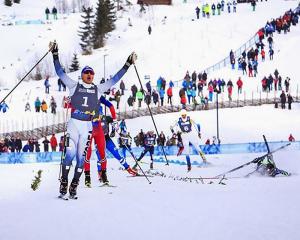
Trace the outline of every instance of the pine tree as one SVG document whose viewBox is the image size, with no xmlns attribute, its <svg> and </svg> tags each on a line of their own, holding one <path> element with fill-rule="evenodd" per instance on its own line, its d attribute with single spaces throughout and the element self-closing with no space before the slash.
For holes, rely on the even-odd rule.
<svg viewBox="0 0 300 240">
<path fill-rule="evenodd" d="M 12 6 L 12 0 L 4 0 L 4 5 L 8 6 Z"/>
<path fill-rule="evenodd" d="M 107 13 L 106 32 L 107 33 L 113 31 L 115 28 L 115 24 L 114 24 L 116 20 L 116 18 L 114 2 L 110 0 L 105 0 L 105 4 Z"/>
<path fill-rule="evenodd" d="M 104 19 L 105 13 L 105 9 L 104 0 L 99 0 L 97 4 L 96 14 L 96 18 L 94 22 L 93 35 L 93 45 L 94 49 L 99 48 L 104 46 L 105 28 L 105 23 Z"/>
<path fill-rule="evenodd" d="M 79 34 L 81 41 L 80 45 L 82 49 L 84 55 L 88 55 L 92 53 L 92 49 L 93 43 L 92 39 L 93 37 L 93 32 L 92 21 L 94 17 L 93 13 L 92 15 L 93 10 L 92 7 L 85 8 L 87 7 L 83 6 L 82 11 L 85 14 L 80 16 L 84 19 L 80 22 L 84 24 L 84 26 L 80 28 Z"/>
<path fill-rule="evenodd" d="M 105 35 L 115 29 L 115 27 L 114 23 L 116 20 L 114 3 L 110 0 L 99 0 L 97 4 L 96 14 L 96 18 L 94 24 L 93 38 L 94 48 L 99 48 L 104 46 L 104 41 Z"/>
<path fill-rule="evenodd" d="M 71 66 L 69 70 L 71 71 L 69 72 L 73 72 L 79 70 L 79 66 L 80 68 L 79 63 L 77 56 L 76 52 L 75 54 L 74 52 Z"/>
</svg>

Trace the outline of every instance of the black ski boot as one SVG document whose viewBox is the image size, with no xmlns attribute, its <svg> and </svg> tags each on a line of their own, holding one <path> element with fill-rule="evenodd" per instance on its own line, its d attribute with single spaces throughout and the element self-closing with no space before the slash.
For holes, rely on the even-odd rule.
<svg viewBox="0 0 300 240">
<path fill-rule="evenodd" d="M 78 184 L 78 180 L 73 179 L 69 188 L 70 199 L 71 198 L 76 198 L 77 192 L 77 187 L 79 183 Z"/>
<path fill-rule="evenodd" d="M 85 171 L 85 186 L 90 188 L 91 186 L 91 182 L 90 171 Z"/>
<path fill-rule="evenodd" d="M 109 182 L 107 177 L 106 170 L 101 170 L 101 172 L 99 180 L 103 182 L 103 184 L 108 184 Z"/>
<path fill-rule="evenodd" d="M 150 165 L 150 169 L 153 170 L 153 162 L 151 162 Z"/>
<path fill-rule="evenodd" d="M 68 185 L 68 180 L 63 178 L 61 178 L 60 183 L 60 189 L 59 191 L 61 195 L 65 195 L 67 193 Z"/>
</svg>

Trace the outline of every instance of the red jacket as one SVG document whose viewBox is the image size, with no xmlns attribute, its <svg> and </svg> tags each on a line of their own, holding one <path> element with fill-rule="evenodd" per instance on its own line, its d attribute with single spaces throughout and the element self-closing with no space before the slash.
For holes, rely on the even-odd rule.
<svg viewBox="0 0 300 240">
<path fill-rule="evenodd" d="M 50 143 L 51 147 L 56 147 L 58 145 L 57 140 L 55 136 L 52 136 L 50 139 Z"/>
<path fill-rule="evenodd" d="M 172 92 L 172 88 L 170 86 L 167 90 L 167 95 L 171 97 L 173 96 Z"/>
</svg>

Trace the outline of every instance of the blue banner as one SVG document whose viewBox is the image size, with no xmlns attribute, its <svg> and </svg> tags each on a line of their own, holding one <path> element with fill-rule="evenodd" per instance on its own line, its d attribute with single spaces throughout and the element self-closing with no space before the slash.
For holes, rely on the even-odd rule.
<svg viewBox="0 0 300 240">
<path fill-rule="evenodd" d="M 200 147 L 206 155 L 213 154 L 226 154 L 249 153 L 266 153 L 267 149 L 264 142 L 256 142 L 252 143 L 227 144 L 215 145 L 216 144 L 208 145 L 200 145 Z M 55 162 L 61 162 L 61 152 L 55 152 L 23 153 L 24 152 L 18 153 L 0 153 L 0 164 L 32 163 Z M 166 155 L 175 156 L 177 155 L 178 150 L 177 146 L 166 146 L 164 148 Z M 160 157 L 154 160 L 157 162 L 164 162 L 162 147 L 155 147 L 154 155 Z M 282 141 L 280 142 L 269 142 L 269 146 L 271 151 L 280 147 L 288 143 L 289 142 Z M 288 150 L 300 150 L 300 141 L 292 142 L 291 145 L 284 149 Z M 135 147 L 131 149 L 135 156 L 139 156 L 143 149 L 139 147 Z M 197 153 L 195 149 L 190 145 L 191 155 L 196 155 Z M 182 164 L 186 163 L 178 160 L 174 160 L 169 163 Z M 112 158 L 111 154 L 107 152 L 107 157 Z M 92 158 L 96 158 L 95 152 L 93 152 Z M 126 151 L 127 156 L 131 157 L 129 153 Z"/>
</svg>

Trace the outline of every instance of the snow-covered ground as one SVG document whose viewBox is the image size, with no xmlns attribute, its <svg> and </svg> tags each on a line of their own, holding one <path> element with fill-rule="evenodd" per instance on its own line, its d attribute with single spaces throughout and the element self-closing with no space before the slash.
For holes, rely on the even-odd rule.
<svg viewBox="0 0 300 240">
<path fill-rule="evenodd" d="M 300 151 L 292 151 L 288 148 L 273 155 L 278 167 L 292 173 L 291 177 L 270 178 L 255 176 L 241 178 L 255 168 L 253 164 L 227 176 L 226 185 L 218 184 L 218 180 L 199 182 L 184 182 L 177 179 L 181 177 L 212 177 L 253 159 L 260 154 L 208 155 L 208 160 L 213 165 L 203 168 L 193 167 L 192 172 L 186 173 L 186 166 L 155 164 L 153 172 L 164 172 L 167 177 L 150 177 L 151 185 L 143 177 L 133 178 L 121 170 L 116 160 L 109 159 L 108 178 L 118 188 L 100 188 L 96 175 L 96 161 L 92 160 L 92 189 L 85 188 L 81 182 L 78 191 L 79 197 L 77 201 L 61 201 L 57 199 L 59 164 L 0 165 L 0 200 L 1 213 L 0 224 L 0 240 L 73 239 L 183 239 L 231 240 L 235 239 L 300 240 L 299 219 L 299 206 L 300 196 L 298 192 L 300 164 Z M 201 70 L 227 56 L 231 48 L 236 49 L 251 37 L 267 20 L 281 15 L 290 8 L 296 8 L 297 1 L 275 1 L 259 2 L 255 14 L 247 4 L 239 4 L 236 16 L 225 14 L 208 19 L 192 20 L 195 16 L 195 1 L 189 1 L 185 4 L 178 0 L 171 6 L 155 6 L 148 8 L 145 15 L 139 16 L 139 7 L 135 5 L 118 20 L 116 30 L 110 36 L 104 49 L 98 49 L 93 56 L 80 56 L 81 66 L 90 65 L 96 69 L 97 82 L 103 75 L 103 57 L 106 53 L 106 75 L 113 74 L 123 64 L 128 54 L 135 49 L 139 57 L 137 64 L 141 77 L 149 74 L 154 85 L 160 74 L 168 80 L 180 80 L 186 71 Z M 74 51 L 79 51 L 77 31 L 80 17 L 76 12 L 47 25 L 0 26 L 1 37 L 0 80 L 1 85 L 0 98 L 16 83 L 16 74 L 32 66 L 34 56 L 40 56 L 46 52 L 49 41 L 55 39 L 59 42 L 62 62 L 66 62 Z M 299 140 L 300 104 L 294 104 L 292 111 L 276 109 L 272 106 L 248 107 L 233 109 L 219 109 L 220 138 L 223 143 L 262 141 L 262 133 L 271 141 L 286 141 L 290 132 Z M 273 62 L 267 62 L 259 66 L 259 77 L 255 79 L 244 78 L 245 88 L 256 91 L 262 76 L 272 74 L 277 67 L 283 77 L 290 76 L 293 93 L 300 81 L 297 77 L 297 59 L 299 55 L 299 25 L 287 35 L 275 36 L 275 54 Z M 22 113 L 26 101 L 33 102 L 37 95 L 49 101 L 50 96 L 43 94 L 43 82 L 24 82 L 9 99 L 9 112 L 0 117 L 1 131 L 16 124 L 12 119 L 26 118 Z M 22 0 L 23 4 L 12 10 L 0 5 L 1 20 L 13 15 L 17 19 L 42 19 L 45 7 L 53 7 L 55 0 L 37 1 Z M 202 143 L 216 134 L 216 110 L 189 113 L 191 117 L 202 125 Z M 145 131 L 154 128 L 149 116 L 126 121 L 128 128 L 134 136 L 142 127 Z M 174 113 L 154 116 L 159 130 L 170 136 L 169 127 L 179 115 Z M 43 169 L 41 186 L 34 192 L 29 188 L 38 169 Z M 236 79 L 240 73 L 223 69 L 212 76 Z M 124 78 L 127 87 L 137 82 L 134 70 L 130 69 Z M 64 93 L 56 92 L 56 78 L 52 78 L 52 88 L 50 94 L 55 96 L 59 105 Z M 45 124 L 53 121 L 49 116 L 35 121 Z M 149 157 L 146 157 L 142 166 L 146 171 L 149 167 Z M 29 126 L 37 115 L 27 113 Z M 150 23 L 154 32 L 149 36 L 146 31 Z M 199 161 L 198 156 L 192 156 L 192 161 Z M 160 22 L 167 15 L 166 25 Z M 130 16 L 133 27 L 127 25 Z M 51 66 L 51 55 L 46 60 Z M 129 157 L 128 161 L 132 166 L 133 160 Z M 78 73 L 74 73 L 72 77 L 77 78 Z M 168 159 L 176 159 L 175 155 Z"/>
<path fill-rule="evenodd" d="M 155 164 L 153 172 L 164 172 L 168 177 L 150 177 L 151 185 L 142 177 L 135 178 L 127 177 L 128 173 L 118 170 L 120 165 L 114 160 L 109 160 L 109 180 L 118 188 L 100 188 L 96 176 L 96 162 L 92 162 L 92 189 L 85 188 L 81 182 L 78 190 L 80 199 L 65 201 L 57 199 L 59 165 L 55 164 L 1 165 L 0 197 L 1 215 L 0 221 L 1 239 L 19 239 L 30 240 L 43 239 L 47 240 L 60 239 L 139 239 L 151 240 L 156 239 L 198 239 L 221 240 L 239 239 L 248 240 L 256 239 L 271 240 L 279 240 L 283 239 L 298 240 L 300 236 L 299 225 L 299 205 L 300 197 L 298 192 L 300 164 L 298 160 L 300 156 L 300 152 L 282 151 L 274 155 L 278 166 L 295 174 L 290 177 L 269 178 L 254 176 L 247 178 L 236 178 L 225 180 L 226 185 L 218 184 L 219 180 L 213 180 L 214 184 L 208 184 L 211 180 L 204 180 L 205 184 L 175 180 L 181 177 L 211 177 L 251 160 L 258 155 L 228 155 L 208 156 L 209 161 L 214 165 L 206 168 L 200 168 L 194 167 L 190 173 L 186 173 L 186 166 Z M 29 188 L 38 169 L 43 169 L 41 186 L 34 192 Z M 236 172 L 232 176 L 242 176 L 251 171 L 255 166 L 251 165 L 246 169 Z M 142 167 L 146 170 L 150 166 L 142 163 Z"/>
</svg>

